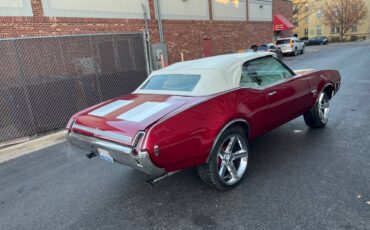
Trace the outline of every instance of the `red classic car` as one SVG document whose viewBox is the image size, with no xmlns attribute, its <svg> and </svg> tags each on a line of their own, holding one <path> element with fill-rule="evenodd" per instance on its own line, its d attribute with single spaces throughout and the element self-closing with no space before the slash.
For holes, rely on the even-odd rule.
<svg viewBox="0 0 370 230">
<path fill-rule="evenodd" d="M 130 166 L 156 178 L 149 180 L 153 183 L 184 168 L 197 166 L 199 174 L 205 183 L 220 190 L 230 189 L 239 184 L 246 173 L 248 162 L 248 142 L 261 135 L 303 114 L 306 124 L 312 128 L 322 128 L 328 123 L 329 101 L 340 88 L 341 80 L 339 72 L 334 70 L 307 70 L 293 71 L 275 57 L 272 52 L 223 55 L 178 63 L 152 73 L 142 85 L 131 94 L 107 101 L 82 111 L 73 116 L 67 126 L 66 137 L 73 145 L 89 151 L 88 157 L 99 156 L 106 160 Z"/>
</svg>

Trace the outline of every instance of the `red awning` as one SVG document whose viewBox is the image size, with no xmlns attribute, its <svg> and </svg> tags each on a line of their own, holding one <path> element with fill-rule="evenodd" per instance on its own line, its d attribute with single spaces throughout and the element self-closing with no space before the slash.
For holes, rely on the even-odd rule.
<svg viewBox="0 0 370 230">
<path fill-rule="evenodd" d="M 282 15 L 280 14 L 275 14 L 274 17 L 274 31 L 283 31 L 291 29 L 295 27 L 291 22 Z"/>
</svg>

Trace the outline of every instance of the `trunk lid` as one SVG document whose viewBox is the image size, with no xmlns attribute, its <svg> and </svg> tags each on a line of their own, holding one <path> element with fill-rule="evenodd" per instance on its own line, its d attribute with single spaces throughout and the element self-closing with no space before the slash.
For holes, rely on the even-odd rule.
<svg viewBox="0 0 370 230">
<path fill-rule="evenodd" d="M 105 102 L 97 107 L 94 107 L 79 115 L 75 118 L 75 122 L 72 127 L 73 131 L 86 135 L 121 143 L 132 145 L 134 138 L 138 132 L 144 130 L 163 117 L 188 103 L 196 101 L 197 97 L 187 97 L 179 96 L 135 94 L 131 94 Z"/>
</svg>

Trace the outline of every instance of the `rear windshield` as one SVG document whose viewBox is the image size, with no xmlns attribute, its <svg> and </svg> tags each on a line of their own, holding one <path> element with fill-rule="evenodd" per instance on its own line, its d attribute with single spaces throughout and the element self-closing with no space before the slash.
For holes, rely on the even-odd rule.
<svg viewBox="0 0 370 230">
<path fill-rule="evenodd" d="M 268 47 L 265 45 L 260 45 L 262 46 L 258 46 L 257 49 L 259 51 L 264 51 L 268 50 Z"/>
<path fill-rule="evenodd" d="M 277 40 L 276 44 L 278 45 L 283 44 L 289 44 L 290 43 L 290 39 L 286 39 L 282 40 Z"/>
<path fill-rule="evenodd" d="M 198 82 L 200 78 L 200 75 L 175 74 L 165 74 L 161 75 L 155 75 L 151 77 L 141 89 L 150 90 L 157 90 L 178 91 L 184 91 L 191 92 L 194 88 Z"/>
</svg>

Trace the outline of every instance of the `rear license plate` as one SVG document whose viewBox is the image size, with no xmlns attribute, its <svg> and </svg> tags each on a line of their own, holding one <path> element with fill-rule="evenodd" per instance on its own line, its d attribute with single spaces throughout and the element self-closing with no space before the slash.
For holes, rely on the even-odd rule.
<svg viewBox="0 0 370 230">
<path fill-rule="evenodd" d="M 112 163 L 114 162 L 113 158 L 112 158 L 107 150 L 101 149 L 98 148 L 99 157 L 104 160 L 108 161 Z"/>
</svg>

